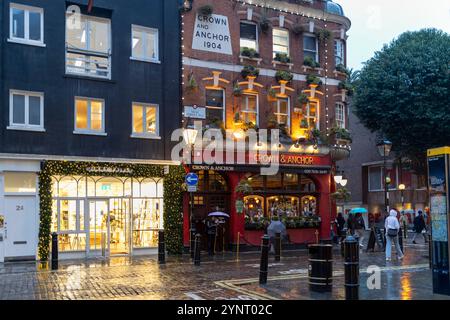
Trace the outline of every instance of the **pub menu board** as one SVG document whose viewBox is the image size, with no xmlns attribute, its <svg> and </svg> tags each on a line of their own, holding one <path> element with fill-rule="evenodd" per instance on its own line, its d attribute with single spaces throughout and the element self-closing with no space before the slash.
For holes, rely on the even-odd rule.
<svg viewBox="0 0 450 320">
<path fill-rule="evenodd" d="M 447 171 L 447 155 L 440 155 L 428 158 L 429 181 L 430 197 L 430 210 L 432 222 L 432 261 L 433 283 L 433 293 L 450 295 L 450 279 L 449 254 L 448 231 L 448 177 L 446 177 Z"/>
</svg>

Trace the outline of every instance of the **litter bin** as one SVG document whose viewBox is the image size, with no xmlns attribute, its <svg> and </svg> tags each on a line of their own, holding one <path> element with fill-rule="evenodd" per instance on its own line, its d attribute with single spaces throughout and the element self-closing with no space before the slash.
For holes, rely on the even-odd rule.
<svg viewBox="0 0 450 320">
<path fill-rule="evenodd" d="M 309 269 L 308 267 L 309 282 L 308 283 L 311 291 L 320 292 L 330 292 L 332 289 L 332 277 L 333 273 L 332 266 L 333 262 L 332 257 L 332 252 L 333 246 L 328 244 L 313 244 L 308 247 L 309 251 Z"/>
</svg>

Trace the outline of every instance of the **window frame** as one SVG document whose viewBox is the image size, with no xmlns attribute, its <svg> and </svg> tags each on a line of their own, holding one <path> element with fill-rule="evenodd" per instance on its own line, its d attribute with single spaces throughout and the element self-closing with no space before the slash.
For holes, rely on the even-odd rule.
<svg viewBox="0 0 450 320">
<path fill-rule="evenodd" d="M 314 99 L 310 99 L 307 104 L 306 107 L 306 114 L 304 117 L 306 118 L 308 122 L 308 127 L 309 125 L 309 119 L 315 119 L 315 128 L 320 130 L 320 103 L 318 100 Z M 311 109 L 311 103 L 315 104 L 316 110 L 316 114 L 315 116 L 311 116 L 310 107 Z"/>
<path fill-rule="evenodd" d="M 133 24 L 131 26 L 131 52 L 130 59 L 133 60 L 145 62 L 156 63 L 161 63 L 160 59 L 159 48 L 159 30 L 158 28 L 154 28 Z M 133 35 L 135 31 L 136 30 L 142 32 L 144 32 L 153 33 L 154 37 L 154 43 L 153 43 L 155 48 L 156 58 L 149 58 L 148 56 L 140 57 L 135 56 L 133 52 Z M 146 39 L 143 46 L 145 52 L 146 48 L 145 43 L 146 45 Z"/>
<path fill-rule="evenodd" d="M 343 40 L 339 39 L 334 39 L 334 49 L 335 67 L 336 67 L 341 64 L 344 65 L 345 65 L 345 43 Z M 341 47 L 340 54 L 341 56 L 338 55 L 339 51 L 338 50 L 338 44 L 339 42 Z M 343 60 L 339 63 L 338 64 L 338 59 L 339 59 Z"/>
<path fill-rule="evenodd" d="M 384 175 L 382 166 L 369 166 L 368 169 L 368 191 L 371 192 L 377 192 L 384 191 L 383 184 L 383 175 Z M 380 188 L 381 189 L 372 189 L 370 175 L 371 169 L 375 169 L 375 168 L 379 170 Z"/>
<path fill-rule="evenodd" d="M 275 116 L 278 124 L 280 124 L 279 119 L 280 116 L 287 116 L 287 122 L 286 124 L 288 133 L 289 132 L 291 132 L 291 110 L 290 97 L 277 97 L 276 100 L 276 109 L 274 113 Z M 280 110 L 280 101 L 281 101 L 283 100 L 287 101 L 287 114 L 281 113 Z"/>
<path fill-rule="evenodd" d="M 74 97 L 74 129 L 73 133 L 76 134 L 91 135 L 106 136 L 107 134 L 105 131 L 105 111 L 106 107 L 105 104 L 105 100 L 100 98 L 94 98 L 79 96 Z M 102 130 L 100 131 L 90 129 L 91 125 L 91 102 L 102 102 Z M 78 129 L 76 124 L 77 120 L 77 103 L 76 105 L 77 100 L 87 100 L 87 125 L 88 129 Z"/>
<path fill-rule="evenodd" d="M 311 33 L 304 33 L 303 36 L 303 58 L 305 59 L 306 57 L 305 52 L 311 52 L 309 53 L 315 52 L 305 48 L 305 40 L 304 42 L 305 37 L 307 37 L 314 38 L 315 40 L 316 47 L 315 54 L 315 62 L 320 63 L 319 58 L 320 60 L 319 53 L 319 42 L 317 36 Z"/>
<path fill-rule="evenodd" d="M 44 38 L 44 8 L 26 5 L 11 2 L 9 6 L 9 20 L 10 18 L 9 27 L 9 35 L 8 42 L 45 47 Z M 13 9 L 24 10 L 24 38 L 13 37 Z M 29 26 L 29 16 L 30 12 L 39 13 L 41 17 L 40 26 L 40 40 L 34 40 L 29 38 L 30 27 Z"/>
<path fill-rule="evenodd" d="M 252 25 L 255 27 L 256 34 L 255 47 L 256 52 L 259 52 L 259 32 L 257 24 L 251 21 L 245 20 L 241 20 L 240 22 L 240 26 L 241 28 L 241 24 L 245 24 Z M 240 32 L 240 36 L 239 38 L 241 43 L 241 39 L 245 39 L 249 40 L 246 38 L 242 38 L 241 33 L 241 29 Z M 240 50 L 244 49 L 243 48 L 240 42 Z"/>
<path fill-rule="evenodd" d="M 339 128 L 346 129 L 347 122 L 346 119 L 346 106 L 344 103 L 340 102 L 336 102 L 335 107 L 335 120 L 336 124 Z M 342 118 L 340 121 L 338 118 L 338 111 L 341 107 L 342 109 Z"/>
<path fill-rule="evenodd" d="M 274 31 L 277 30 L 283 31 L 287 33 L 287 56 L 290 57 L 290 34 L 289 29 L 276 27 L 272 29 L 272 49 L 273 57 L 274 59 L 277 53 L 281 53 L 283 52 L 275 51 L 275 44 L 274 40 L 275 34 L 274 36 Z M 279 44 L 278 46 L 280 46 Z"/>
<path fill-rule="evenodd" d="M 132 125 L 131 132 L 132 130 L 131 136 L 132 138 L 151 139 L 161 139 L 160 132 L 160 121 L 159 106 L 158 104 L 150 103 L 133 102 L 132 105 Z M 143 122 L 142 124 L 144 129 L 146 128 L 146 117 L 147 109 L 150 108 L 155 108 L 156 110 L 156 133 L 144 132 L 144 131 L 143 129 L 143 133 L 134 132 L 134 126 L 135 128 L 134 119 L 134 107 L 137 106 L 143 107 L 144 112 L 143 113 Z"/>
<path fill-rule="evenodd" d="M 258 126 L 259 126 L 259 96 L 258 94 L 250 93 L 244 93 L 242 96 L 243 99 L 245 99 L 245 103 L 242 103 L 242 99 L 241 102 L 241 112 L 245 114 L 245 115 L 250 114 L 254 114 L 255 116 L 256 121 L 255 125 Z M 251 96 L 255 97 L 256 101 L 256 109 L 255 111 L 251 111 L 248 107 L 248 97 Z M 245 106 L 245 108 L 242 107 Z"/>
<path fill-rule="evenodd" d="M 208 124 L 208 115 L 207 117 L 208 109 L 210 109 L 217 110 L 222 109 L 222 119 L 221 119 L 224 124 L 226 123 L 226 92 L 224 88 L 218 88 L 206 87 L 205 94 L 205 99 L 206 117 L 206 121 Z M 215 107 L 211 106 L 208 106 L 207 103 L 206 94 L 208 90 L 220 91 L 222 92 L 223 106 L 222 108 Z"/>
<path fill-rule="evenodd" d="M 86 20 L 87 31 L 90 31 L 89 21 L 96 21 L 107 22 L 108 28 L 108 38 L 109 48 L 105 54 L 105 52 L 95 51 L 91 50 L 90 45 L 89 37 L 86 37 L 86 42 L 88 49 L 69 48 L 68 39 L 68 33 L 67 22 L 69 14 L 66 13 L 65 18 L 65 74 L 68 75 L 76 76 L 93 78 L 106 79 L 111 80 L 112 76 L 112 24 L 111 19 L 107 18 L 100 17 L 81 14 Z M 93 56 L 103 58 L 108 60 L 108 66 L 107 70 L 102 72 L 107 72 L 107 76 L 98 75 L 92 73 L 72 72 L 68 70 L 68 54 L 74 54 L 88 56 Z"/>
<path fill-rule="evenodd" d="M 9 92 L 9 126 L 6 128 L 9 130 L 36 131 L 41 132 L 45 132 L 44 121 L 44 92 L 37 92 L 11 89 Z M 13 95 L 19 95 L 24 96 L 25 100 L 24 101 L 24 124 L 18 124 L 13 122 Z M 40 125 L 35 125 L 29 124 L 29 97 L 40 97 Z"/>
</svg>

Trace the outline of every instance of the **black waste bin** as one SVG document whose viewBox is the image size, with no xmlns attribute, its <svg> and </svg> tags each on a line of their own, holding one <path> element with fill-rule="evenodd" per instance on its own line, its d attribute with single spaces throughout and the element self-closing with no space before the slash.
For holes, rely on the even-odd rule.
<svg viewBox="0 0 450 320">
<path fill-rule="evenodd" d="M 314 244 L 309 246 L 309 267 L 308 271 L 309 279 L 309 286 L 311 291 L 320 292 L 330 292 L 332 289 L 332 277 L 333 273 L 332 266 L 333 262 L 332 257 L 332 252 L 333 246 L 328 244 Z"/>
</svg>

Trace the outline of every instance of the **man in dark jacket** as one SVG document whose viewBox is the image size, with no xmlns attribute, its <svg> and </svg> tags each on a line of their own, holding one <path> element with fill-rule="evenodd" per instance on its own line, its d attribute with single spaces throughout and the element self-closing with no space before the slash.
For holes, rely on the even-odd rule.
<svg viewBox="0 0 450 320">
<path fill-rule="evenodd" d="M 214 255 L 215 247 L 215 240 L 217 232 L 217 224 L 218 226 L 216 219 L 210 218 L 211 219 L 207 219 L 206 224 L 207 233 L 208 239 L 207 238 L 208 246 L 208 255 L 210 256 Z"/>
<path fill-rule="evenodd" d="M 425 228 L 426 227 L 425 222 L 422 211 L 420 210 L 419 210 L 417 215 L 414 220 L 414 233 L 412 241 L 415 245 L 416 243 L 415 238 L 416 240 L 417 235 L 422 234 L 424 238 L 425 243 L 429 242 L 428 241 L 426 235 L 423 233 L 422 232 Z"/>
</svg>

